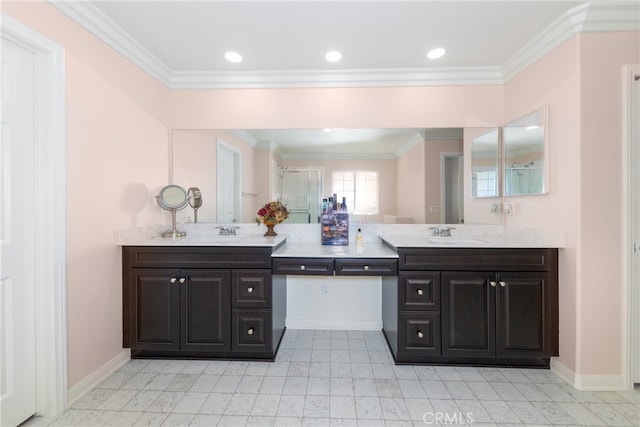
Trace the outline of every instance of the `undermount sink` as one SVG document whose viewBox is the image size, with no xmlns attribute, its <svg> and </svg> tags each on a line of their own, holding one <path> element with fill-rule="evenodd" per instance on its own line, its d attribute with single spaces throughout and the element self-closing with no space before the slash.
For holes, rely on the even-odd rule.
<svg viewBox="0 0 640 427">
<path fill-rule="evenodd" d="M 477 244 L 486 243 L 481 240 L 470 238 L 472 237 L 456 236 L 433 236 L 429 237 L 429 242 L 436 244 L 448 244 L 452 245 L 471 244 Z"/>
</svg>

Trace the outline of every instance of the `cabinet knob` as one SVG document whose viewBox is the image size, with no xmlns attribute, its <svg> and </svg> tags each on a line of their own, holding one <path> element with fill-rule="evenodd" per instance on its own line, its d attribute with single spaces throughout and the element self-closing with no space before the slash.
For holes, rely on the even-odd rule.
<svg viewBox="0 0 640 427">
<path fill-rule="evenodd" d="M 423 332 L 422 332 L 418 330 L 417 333 L 418 338 L 423 338 L 424 336 Z"/>
<path fill-rule="evenodd" d="M 247 292 L 250 293 L 252 293 L 254 289 L 251 285 L 250 287 L 247 288 Z"/>
<path fill-rule="evenodd" d="M 173 277 L 171 279 L 170 277 L 170 282 L 171 284 L 175 284 L 177 282 L 177 278 Z"/>
<path fill-rule="evenodd" d="M 501 281 L 499 283 L 501 287 L 506 287 L 507 284 L 505 283 L 507 282 Z"/>
<path fill-rule="evenodd" d="M 367 265 L 365 265 L 364 268 L 365 271 L 368 271 L 369 270 L 369 266 Z"/>
<path fill-rule="evenodd" d="M 301 265 L 300 267 L 301 268 L 299 269 L 304 271 L 306 268 L 306 266 L 305 265 Z"/>
<path fill-rule="evenodd" d="M 496 287 L 497 285 L 498 284 L 494 281 L 491 281 L 489 282 L 491 287 Z"/>
<path fill-rule="evenodd" d="M 253 335 L 254 331 L 254 329 L 253 328 L 249 328 L 247 331 L 248 336 L 249 335 Z"/>
<path fill-rule="evenodd" d="M 421 296 L 424 294 L 424 291 L 421 289 L 417 289 L 417 293 L 420 297 Z"/>
<path fill-rule="evenodd" d="M 179 279 L 179 283 L 182 284 L 184 284 L 186 282 L 186 278 L 182 277 Z"/>
</svg>

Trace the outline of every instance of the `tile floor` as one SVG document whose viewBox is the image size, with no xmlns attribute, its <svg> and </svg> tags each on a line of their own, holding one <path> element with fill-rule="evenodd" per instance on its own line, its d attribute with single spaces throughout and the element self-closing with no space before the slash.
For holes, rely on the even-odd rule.
<svg viewBox="0 0 640 427">
<path fill-rule="evenodd" d="M 24 425 L 30 426 L 356 426 L 495 425 L 640 426 L 640 391 L 618 392 L 580 392 L 567 385 L 549 370 L 394 365 L 381 332 L 306 330 L 287 330 L 275 362 L 132 360 L 56 419 L 33 418 Z"/>
</svg>

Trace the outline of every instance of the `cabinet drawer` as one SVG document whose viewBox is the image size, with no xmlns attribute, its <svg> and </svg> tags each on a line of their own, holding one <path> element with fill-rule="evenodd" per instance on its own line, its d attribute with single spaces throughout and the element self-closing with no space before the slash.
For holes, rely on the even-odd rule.
<svg viewBox="0 0 640 427">
<path fill-rule="evenodd" d="M 395 258 L 385 259 L 348 258 L 347 258 L 339 258 L 335 260 L 335 274 L 338 275 L 361 276 L 393 276 L 397 275 L 397 261 Z"/>
<path fill-rule="evenodd" d="M 334 264 L 333 258 L 273 258 L 273 274 L 290 275 L 316 275 L 333 276 Z"/>
<path fill-rule="evenodd" d="M 423 272 L 417 271 L 415 272 L 400 272 L 398 276 L 398 298 L 399 310 L 440 310 L 440 272 Z"/>
<path fill-rule="evenodd" d="M 466 249 L 462 248 L 401 248 L 397 251 L 399 255 L 399 270 L 439 270 L 462 271 L 552 271 L 557 268 L 557 249 L 489 248 Z"/>
<path fill-rule="evenodd" d="M 271 248 L 263 247 L 190 247 L 186 246 L 178 247 L 166 247 L 124 246 L 123 251 L 124 268 L 138 267 L 149 268 L 223 268 L 227 269 L 236 268 L 262 268 L 267 269 L 271 267 Z"/>
<path fill-rule="evenodd" d="M 412 312 L 399 312 L 399 329 L 398 333 L 399 339 L 399 346 L 398 351 L 399 355 L 412 356 L 437 356 L 441 355 L 440 316 L 439 312 Z"/>
<path fill-rule="evenodd" d="M 271 307 L 272 301 L 272 289 L 271 270 L 256 270 L 249 269 L 245 270 L 232 270 L 232 294 L 231 301 L 232 307 L 265 308 Z"/>
<path fill-rule="evenodd" d="M 272 351 L 272 311 L 263 309 L 234 309 L 232 312 L 232 352 L 253 353 L 263 353 Z"/>
</svg>

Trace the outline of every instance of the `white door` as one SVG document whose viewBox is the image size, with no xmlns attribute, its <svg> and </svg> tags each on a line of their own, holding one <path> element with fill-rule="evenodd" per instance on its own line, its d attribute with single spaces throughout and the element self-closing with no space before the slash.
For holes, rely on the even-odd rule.
<svg viewBox="0 0 640 427">
<path fill-rule="evenodd" d="M 217 197 L 217 222 L 224 223 L 236 222 L 240 220 L 239 195 L 239 174 L 240 169 L 239 160 L 239 154 L 226 145 L 218 142 L 217 155 L 217 183 L 216 187 Z"/>
<path fill-rule="evenodd" d="M 629 118 L 630 123 L 629 148 L 630 160 L 629 164 L 630 184 L 629 219 L 631 219 L 630 228 L 632 251 L 630 258 L 630 295 L 632 299 L 630 306 L 631 311 L 630 316 L 631 323 L 630 328 L 631 335 L 630 352 L 632 383 L 640 384 L 640 88 L 640 66 L 631 67 L 629 87 L 630 87 Z"/>
<path fill-rule="evenodd" d="M 36 413 L 35 310 L 35 277 L 33 265 L 34 255 L 34 109 L 34 55 L 9 41 L 2 40 L 1 90 L 0 195 L 0 395 L 0 425 L 13 427 Z"/>
</svg>

